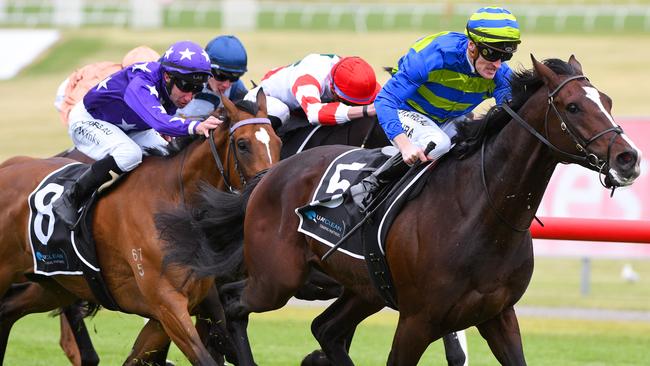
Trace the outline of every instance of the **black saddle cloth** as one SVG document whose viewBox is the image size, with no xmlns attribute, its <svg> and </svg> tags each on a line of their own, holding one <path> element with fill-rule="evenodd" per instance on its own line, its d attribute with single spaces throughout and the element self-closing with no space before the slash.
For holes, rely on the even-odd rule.
<svg viewBox="0 0 650 366">
<path fill-rule="evenodd" d="M 84 204 L 80 223 L 76 231 L 71 231 L 62 220 L 57 220 L 52 211 L 52 205 L 76 180 L 89 166 L 81 163 L 71 163 L 47 175 L 28 198 L 30 210 L 28 227 L 34 262 L 34 273 L 26 274 L 31 281 L 38 281 L 46 277 L 57 275 L 83 275 L 88 282 L 94 294 L 103 306 L 112 310 L 118 310 L 117 305 L 108 292 L 101 274 L 97 258 L 95 243 L 92 234 L 92 209 L 97 199 L 97 194 L 93 194 L 88 202 Z"/>
</svg>

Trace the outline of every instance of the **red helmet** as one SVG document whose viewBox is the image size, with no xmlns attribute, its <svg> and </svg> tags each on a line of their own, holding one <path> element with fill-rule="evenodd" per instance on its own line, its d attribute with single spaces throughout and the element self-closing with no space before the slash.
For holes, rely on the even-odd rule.
<svg viewBox="0 0 650 366">
<path fill-rule="evenodd" d="M 332 89 L 343 100 L 352 104 L 363 105 L 373 103 L 381 87 L 377 82 L 375 73 L 371 66 L 361 58 L 356 56 L 343 58 L 331 69 Z"/>
</svg>

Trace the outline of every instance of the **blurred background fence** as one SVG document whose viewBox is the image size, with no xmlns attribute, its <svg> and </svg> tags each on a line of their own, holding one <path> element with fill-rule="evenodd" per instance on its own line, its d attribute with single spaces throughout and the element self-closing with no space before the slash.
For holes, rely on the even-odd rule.
<svg viewBox="0 0 650 366">
<path fill-rule="evenodd" d="M 205 27 L 244 30 L 278 29 L 343 30 L 361 32 L 387 30 L 406 30 L 457 29 L 462 28 L 468 15 L 486 2 L 443 1 L 437 2 L 413 0 L 402 3 L 382 1 L 295 1 L 247 0 L 0 0 L 0 26 L 106 26 L 151 27 Z M 650 1 L 645 0 L 624 2 L 584 1 L 567 3 L 553 0 L 540 2 L 517 1 L 507 6 L 515 13 L 527 32 L 579 33 L 583 32 L 603 34 L 619 32 L 650 32 Z"/>
</svg>

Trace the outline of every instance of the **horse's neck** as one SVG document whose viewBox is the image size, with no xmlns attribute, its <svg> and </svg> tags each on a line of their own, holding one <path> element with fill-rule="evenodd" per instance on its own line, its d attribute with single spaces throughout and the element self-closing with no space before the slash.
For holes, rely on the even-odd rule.
<svg viewBox="0 0 650 366">
<path fill-rule="evenodd" d="M 485 146 L 484 171 L 489 196 L 502 219 L 493 215 L 498 222 L 504 219 L 515 228 L 525 228 L 529 226 L 541 202 L 544 193 L 557 163 L 550 150 L 517 122 L 512 120 Z M 519 115 L 539 132 L 544 122 L 544 104 L 532 99 L 520 109 Z M 485 194 L 485 187 L 482 187 L 483 196 L 482 201 L 485 206 L 493 206 Z M 473 159 L 482 159 L 479 151 Z M 481 175 L 478 175 L 479 183 L 483 185 Z M 506 223 L 499 222 L 499 226 Z M 486 210 L 494 210 L 490 207 Z"/>
<path fill-rule="evenodd" d="M 190 146 L 188 146 L 186 152 L 182 152 L 178 155 L 183 161 L 181 167 L 182 170 L 180 174 L 183 186 L 182 188 L 185 194 L 192 193 L 196 188 L 199 182 L 204 181 L 215 187 L 224 189 L 222 176 L 218 170 L 216 163 L 211 151 L 210 142 L 205 140 L 195 142 Z M 220 134 L 217 138 L 216 145 L 219 156 L 224 167 L 224 169 L 228 169 L 232 165 L 227 163 L 228 155 L 228 146 L 227 131 L 215 131 L 214 134 Z M 185 156 L 180 156 L 185 153 Z"/>
</svg>

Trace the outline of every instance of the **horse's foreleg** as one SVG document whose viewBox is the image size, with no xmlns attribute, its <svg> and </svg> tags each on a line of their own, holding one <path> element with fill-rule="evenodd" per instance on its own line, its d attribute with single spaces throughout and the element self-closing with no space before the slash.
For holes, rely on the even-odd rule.
<svg viewBox="0 0 650 366">
<path fill-rule="evenodd" d="M 413 366 L 417 365 L 422 355 L 431 342 L 441 337 L 443 334 L 437 334 L 431 329 L 431 325 L 428 317 L 416 314 L 411 316 L 404 316 L 401 312 L 394 338 L 387 365 L 392 366 Z"/>
<path fill-rule="evenodd" d="M 496 317 L 476 326 L 481 334 L 486 340 L 491 350 L 499 362 L 503 365 L 526 365 L 521 338 L 520 332 L 516 315 L 513 307 L 509 307 L 503 311 Z"/>
<path fill-rule="evenodd" d="M 445 353 L 448 365 L 449 366 L 466 366 L 468 363 L 467 350 L 467 346 L 465 336 L 465 331 L 454 332 L 446 335 L 443 338 Z"/>
<path fill-rule="evenodd" d="M 247 332 L 248 319 L 250 312 L 246 306 L 241 301 L 241 294 L 246 284 L 246 280 L 239 281 L 227 284 L 220 287 L 219 292 L 222 298 L 227 320 L 227 327 L 232 337 L 237 355 L 238 365 L 255 365 L 254 359 L 250 345 Z"/>
<path fill-rule="evenodd" d="M 204 300 L 198 305 L 199 313 L 196 325 L 198 332 L 213 358 L 218 362 L 223 363 L 224 354 L 230 363 L 237 364 L 237 356 L 235 346 L 226 326 L 226 320 L 222 304 L 219 297 L 216 286 L 212 286 Z"/>
<path fill-rule="evenodd" d="M 83 319 L 82 306 L 81 300 L 74 304 L 64 308 L 63 312 L 60 316 L 61 330 L 61 335 L 60 344 L 66 355 L 73 365 L 93 366 L 99 364 L 99 357 L 94 348 Z"/>
<path fill-rule="evenodd" d="M 303 360 L 303 365 L 313 364 L 320 365 L 354 365 L 348 354 L 352 338 L 357 325 L 363 320 L 383 308 L 383 304 L 369 303 L 358 296 L 344 291 L 342 295 L 312 322 L 311 330 L 314 336 L 321 346 L 330 363 L 325 363 L 319 355 L 318 357 L 318 350 L 307 357 L 312 357 L 312 361 Z"/>
<path fill-rule="evenodd" d="M 167 335 L 158 321 L 150 319 L 141 330 L 131 352 L 123 365 L 140 365 L 165 366 L 165 361 L 170 344 L 170 339 Z"/>
<path fill-rule="evenodd" d="M 188 310 L 188 301 L 183 295 L 170 289 L 160 289 L 161 293 L 167 294 L 156 304 L 152 304 L 152 308 L 158 309 L 156 317 L 162 325 L 164 330 L 193 365 L 218 365 L 212 358 L 203 344 L 193 323 Z"/>
<path fill-rule="evenodd" d="M 24 316 L 32 313 L 45 312 L 55 309 L 59 307 L 68 305 L 74 301 L 74 297 L 68 292 L 62 289 L 52 281 L 47 282 L 55 287 L 51 288 L 46 288 L 42 285 L 37 283 L 28 283 L 13 285 L 1 300 L 0 305 L 0 365 L 4 359 L 4 357 L 10 331 L 14 323 Z"/>
</svg>

